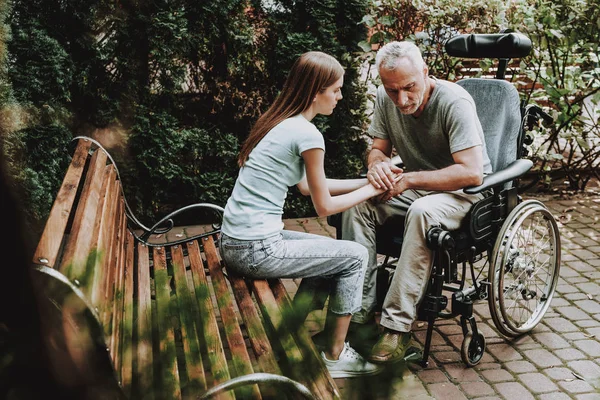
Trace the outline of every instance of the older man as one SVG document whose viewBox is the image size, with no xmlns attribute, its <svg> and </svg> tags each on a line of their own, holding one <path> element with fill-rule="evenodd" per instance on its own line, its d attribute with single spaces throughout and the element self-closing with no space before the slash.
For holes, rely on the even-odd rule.
<svg viewBox="0 0 600 400">
<path fill-rule="evenodd" d="M 362 311 L 353 316 L 353 322 L 366 323 L 372 318 L 376 304 L 376 266 L 375 227 L 396 215 L 405 216 L 404 239 L 399 260 L 383 305 L 380 323 L 385 330 L 371 351 L 370 361 L 383 363 L 403 359 L 410 342 L 412 325 L 416 318 L 416 308 L 425 291 L 433 260 L 432 253 L 426 246 L 426 233 L 432 226 L 441 226 L 447 229 L 457 229 L 473 203 L 480 199 L 481 195 L 467 195 L 460 189 L 481 183 L 484 173 L 491 173 L 491 165 L 485 149 L 483 133 L 472 98 L 465 90 L 456 84 L 429 76 L 428 69 L 417 46 L 409 42 L 390 42 L 377 52 L 376 65 L 382 83 L 377 92 L 373 120 L 369 129 L 373 142 L 368 158 L 368 178 L 375 186 L 388 188 L 378 203 L 366 202 L 344 212 L 342 218 L 342 238 L 359 242 L 369 249 L 370 260 L 363 287 Z M 404 164 L 404 172 L 391 163 L 392 148 L 396 149 Z M 394 175 L 402 172 L 402 178 L 394 184 Z"/>
</svg>

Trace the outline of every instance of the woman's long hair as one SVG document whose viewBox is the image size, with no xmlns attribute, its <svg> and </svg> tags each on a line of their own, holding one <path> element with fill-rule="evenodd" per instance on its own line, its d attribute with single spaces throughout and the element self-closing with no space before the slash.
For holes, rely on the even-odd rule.
<svg viewBox="0 0 600 400">
<path fill-rule="evenodd" d="M 309 108 L 318 92 L 324 90 L 333 84 L 343 76 L 344 72 L 343 68 L 335 58 L 322 52 L 312 51 L 303 54 L 296 60 L 291 69 L 281 92 L 268 110 L 257 120 L 248 137 L 243 144 L 238 159 L 238 164 L 241 168 L 247 160 L 250 153 L 269 131 L 284 120 L 300 113 Z"/>
</svg>

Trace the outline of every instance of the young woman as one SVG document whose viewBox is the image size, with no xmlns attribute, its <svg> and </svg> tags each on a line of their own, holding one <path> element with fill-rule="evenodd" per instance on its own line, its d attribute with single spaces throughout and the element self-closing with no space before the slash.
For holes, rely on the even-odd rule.
<svg viewBox="0 0 600 400">
<path fill-rule="evenodd" d="M 311 121 L 317 114 L 330 115 L 340 99 L 344 70 L 337 60 L 323 52 L 309 52 L 302 55 L 293 65 L 281 92 L 271 107 L 259 118 L 242 147 L 238 160 L 240 171 L 232 193 L 226 204 L 222 228 L 221 253 L 230 270 L 251 278 L 304 278 L 300 287 L 314 285 L 317 280 L 327 279 L 331 288 L 324 333 L 328 343 L 321 355 L 333 377 L 345 377 L 378 373 L 380 367 L 368 362 L 351 348 L 345 340 L 352 313 L 360 310 L 362 287 L 368 255 L 365 247 L 354 242 L 331 239 L 316 235 L 283 230 L 282 216 L 284 203 L 289 186 L 297 185 L 302 194 L 310 196 L 319 217 L 341 212 L 384 191 L 373 186 L 365 179 L 343 180 L 326 179 L 324 168 L 324 138 Z"/>
</svg>

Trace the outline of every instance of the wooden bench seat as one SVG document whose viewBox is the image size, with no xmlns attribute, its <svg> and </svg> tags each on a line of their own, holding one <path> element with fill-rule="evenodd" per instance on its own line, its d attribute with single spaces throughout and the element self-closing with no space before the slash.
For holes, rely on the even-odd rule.
<svg viewBox="0 0 600 400">
<path fill-rule="evenodd" d="M 118 172 L 110 155 L 93 139 L 80 137 L 75 139 L 76 146 L 72 161 L 56 198 L 34 256 L 39 288 L 43 293 L 41 305 L 47 316 L 59 320 L 47 322 L 48 339 L 57 350 L 56 358 L 62 362 L 58 377 L 80 391 L 84 386 L 116 390 L 122 397 L 164 399 L 197 398 L 228 382 L 237 389 L 217 393 L 223 398 L 284 398 L 282 387 L 290 389 L 290 398 L 298 398 L 306 387 L 315 399 L 340 398 L 338 389 L 327 371 L 306 330 L 302 326 L 292 327 L 289 322 L 290 298 L 280 280 L 245 280 L 227 273 L 218 251 L 219 228 L 209 224 L 206 233 L 167 241 L 172 214 L 151 228 L 146 228 L 133 216 L 125 199 Z M 205 204 L 197 206 L 219 213 L 220 207 Z M 110 373 L 96 371 L 109 364 Z M 109 361 L 101 361 L 107 349 Z M 111 375 L 118 384 L 109 384 Z M 151 241 L 159 237 L 164 243 Z"/>
</svg>

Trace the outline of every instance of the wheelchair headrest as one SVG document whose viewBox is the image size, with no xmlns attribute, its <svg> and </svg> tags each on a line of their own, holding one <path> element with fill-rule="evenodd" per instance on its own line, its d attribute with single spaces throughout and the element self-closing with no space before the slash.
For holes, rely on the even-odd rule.
<svg viewBox="0 0 600 400">
<path fill-rule="evenodd" d="M 445 44 L 446 53 L 450 56 L 468 58 L 520 58 L 526 56 L 530 53 L 532 46 L 531 40 L 523 34 L 515 32 L 509 33 L 487 34 L 463 34 L 450 38 Z"/>
</svg>

